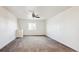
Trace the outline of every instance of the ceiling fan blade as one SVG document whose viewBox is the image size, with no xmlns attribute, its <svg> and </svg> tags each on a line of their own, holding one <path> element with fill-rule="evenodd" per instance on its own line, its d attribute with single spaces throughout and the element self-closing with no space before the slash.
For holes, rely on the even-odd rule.
<svg viewBox="0 0 79 59">
<path fill-rule="evenodd" d="M 36 18 L 40 18 L 37 14 L 36 17 Z"/>
<path fill-rule="evenodd" d="M 35 17 L 35 13 L 33 11 L 32 16 L 33 17 Z"/>
<path fill-rule="evenodd" d="M 41 18 L 38 16 L 36 16 L 36 18 Z"/>
</svg>

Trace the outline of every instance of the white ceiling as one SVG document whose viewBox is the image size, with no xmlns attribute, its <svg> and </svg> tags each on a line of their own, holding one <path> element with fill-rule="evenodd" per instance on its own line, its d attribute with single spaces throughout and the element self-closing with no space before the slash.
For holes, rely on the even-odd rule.
<svg viewBox="0 0 79 59">
<path fill-rule="evenodd" d="M 32 19 L 32 16 L 31 16 L 33 9 L 41 18 L 39 19 L 47 19 L 52 17 L 65 10 L 71 7 L 65 6 L 5 6 L 7 7 L 3 7 L 7 9 L 14 14 L 17 18 L 22 19 L 29 19 L 27 18 Z"/>
</svg>

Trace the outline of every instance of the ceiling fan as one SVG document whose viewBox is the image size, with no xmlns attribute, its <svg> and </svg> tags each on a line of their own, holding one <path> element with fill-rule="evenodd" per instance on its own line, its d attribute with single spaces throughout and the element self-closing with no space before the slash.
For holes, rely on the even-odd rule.
<svg viewBox="0 0 79 59">
<path fill-rule="evenodd" d="M 33 10 L 32 15 L 32 17 L 35 18 L 40 18 L 37 13 L 37 16 Z"/>
<path fill-rule="evenodd" d="M 33 18 L 40 18 L 40 16 L 33 11 L 35 10 L 29 10 L 29 12 L 33 13 L 31 14 Z"/>
</svg>

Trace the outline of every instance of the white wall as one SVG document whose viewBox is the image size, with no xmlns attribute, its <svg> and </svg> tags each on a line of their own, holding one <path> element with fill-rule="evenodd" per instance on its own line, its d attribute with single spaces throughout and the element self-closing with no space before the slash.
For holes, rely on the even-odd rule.
<svg viewBox="0 0 79 59">
<path fill-rule="evenodd" d="M 17 20 L 16 19 L 12 14 L 2 7 L 0 7 L 0 50 L 2 48 L 16 38 L 15 31 L 16 33 L 17 25 Z"/>
<path fill-rule="evenodd" d="M 66 45 L 78 51 L 79 51 L 79 7 L 73 7 L 59 14 L 54 17 L 53 17 L 47 21 L 47 36 L 48 36 Z"/>
<path fill-rule="evenodd" d="M 46 20 L 37 20 L 25 19 L 20 19 L 18 20 L 20 28 L 23 29 L 23 34 L 26 35 L 45 35 L 46 33 L 45 26 L 46 28 L 45 21 Z M 28 23 L 36 23 L 36 25 L 37 29 L 32 31 L 30 30 L 28 30 Z"/>
</svg>

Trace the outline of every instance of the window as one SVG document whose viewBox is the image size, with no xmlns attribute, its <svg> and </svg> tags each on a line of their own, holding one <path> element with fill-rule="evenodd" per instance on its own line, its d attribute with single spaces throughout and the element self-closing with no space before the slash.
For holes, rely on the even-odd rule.
<svg viewBox="0 0 79 59">
<path fill-rule="evenodd" d="M 36 30 L 36 23 L 28 23 L 28 30 Z"/>
</svg>

